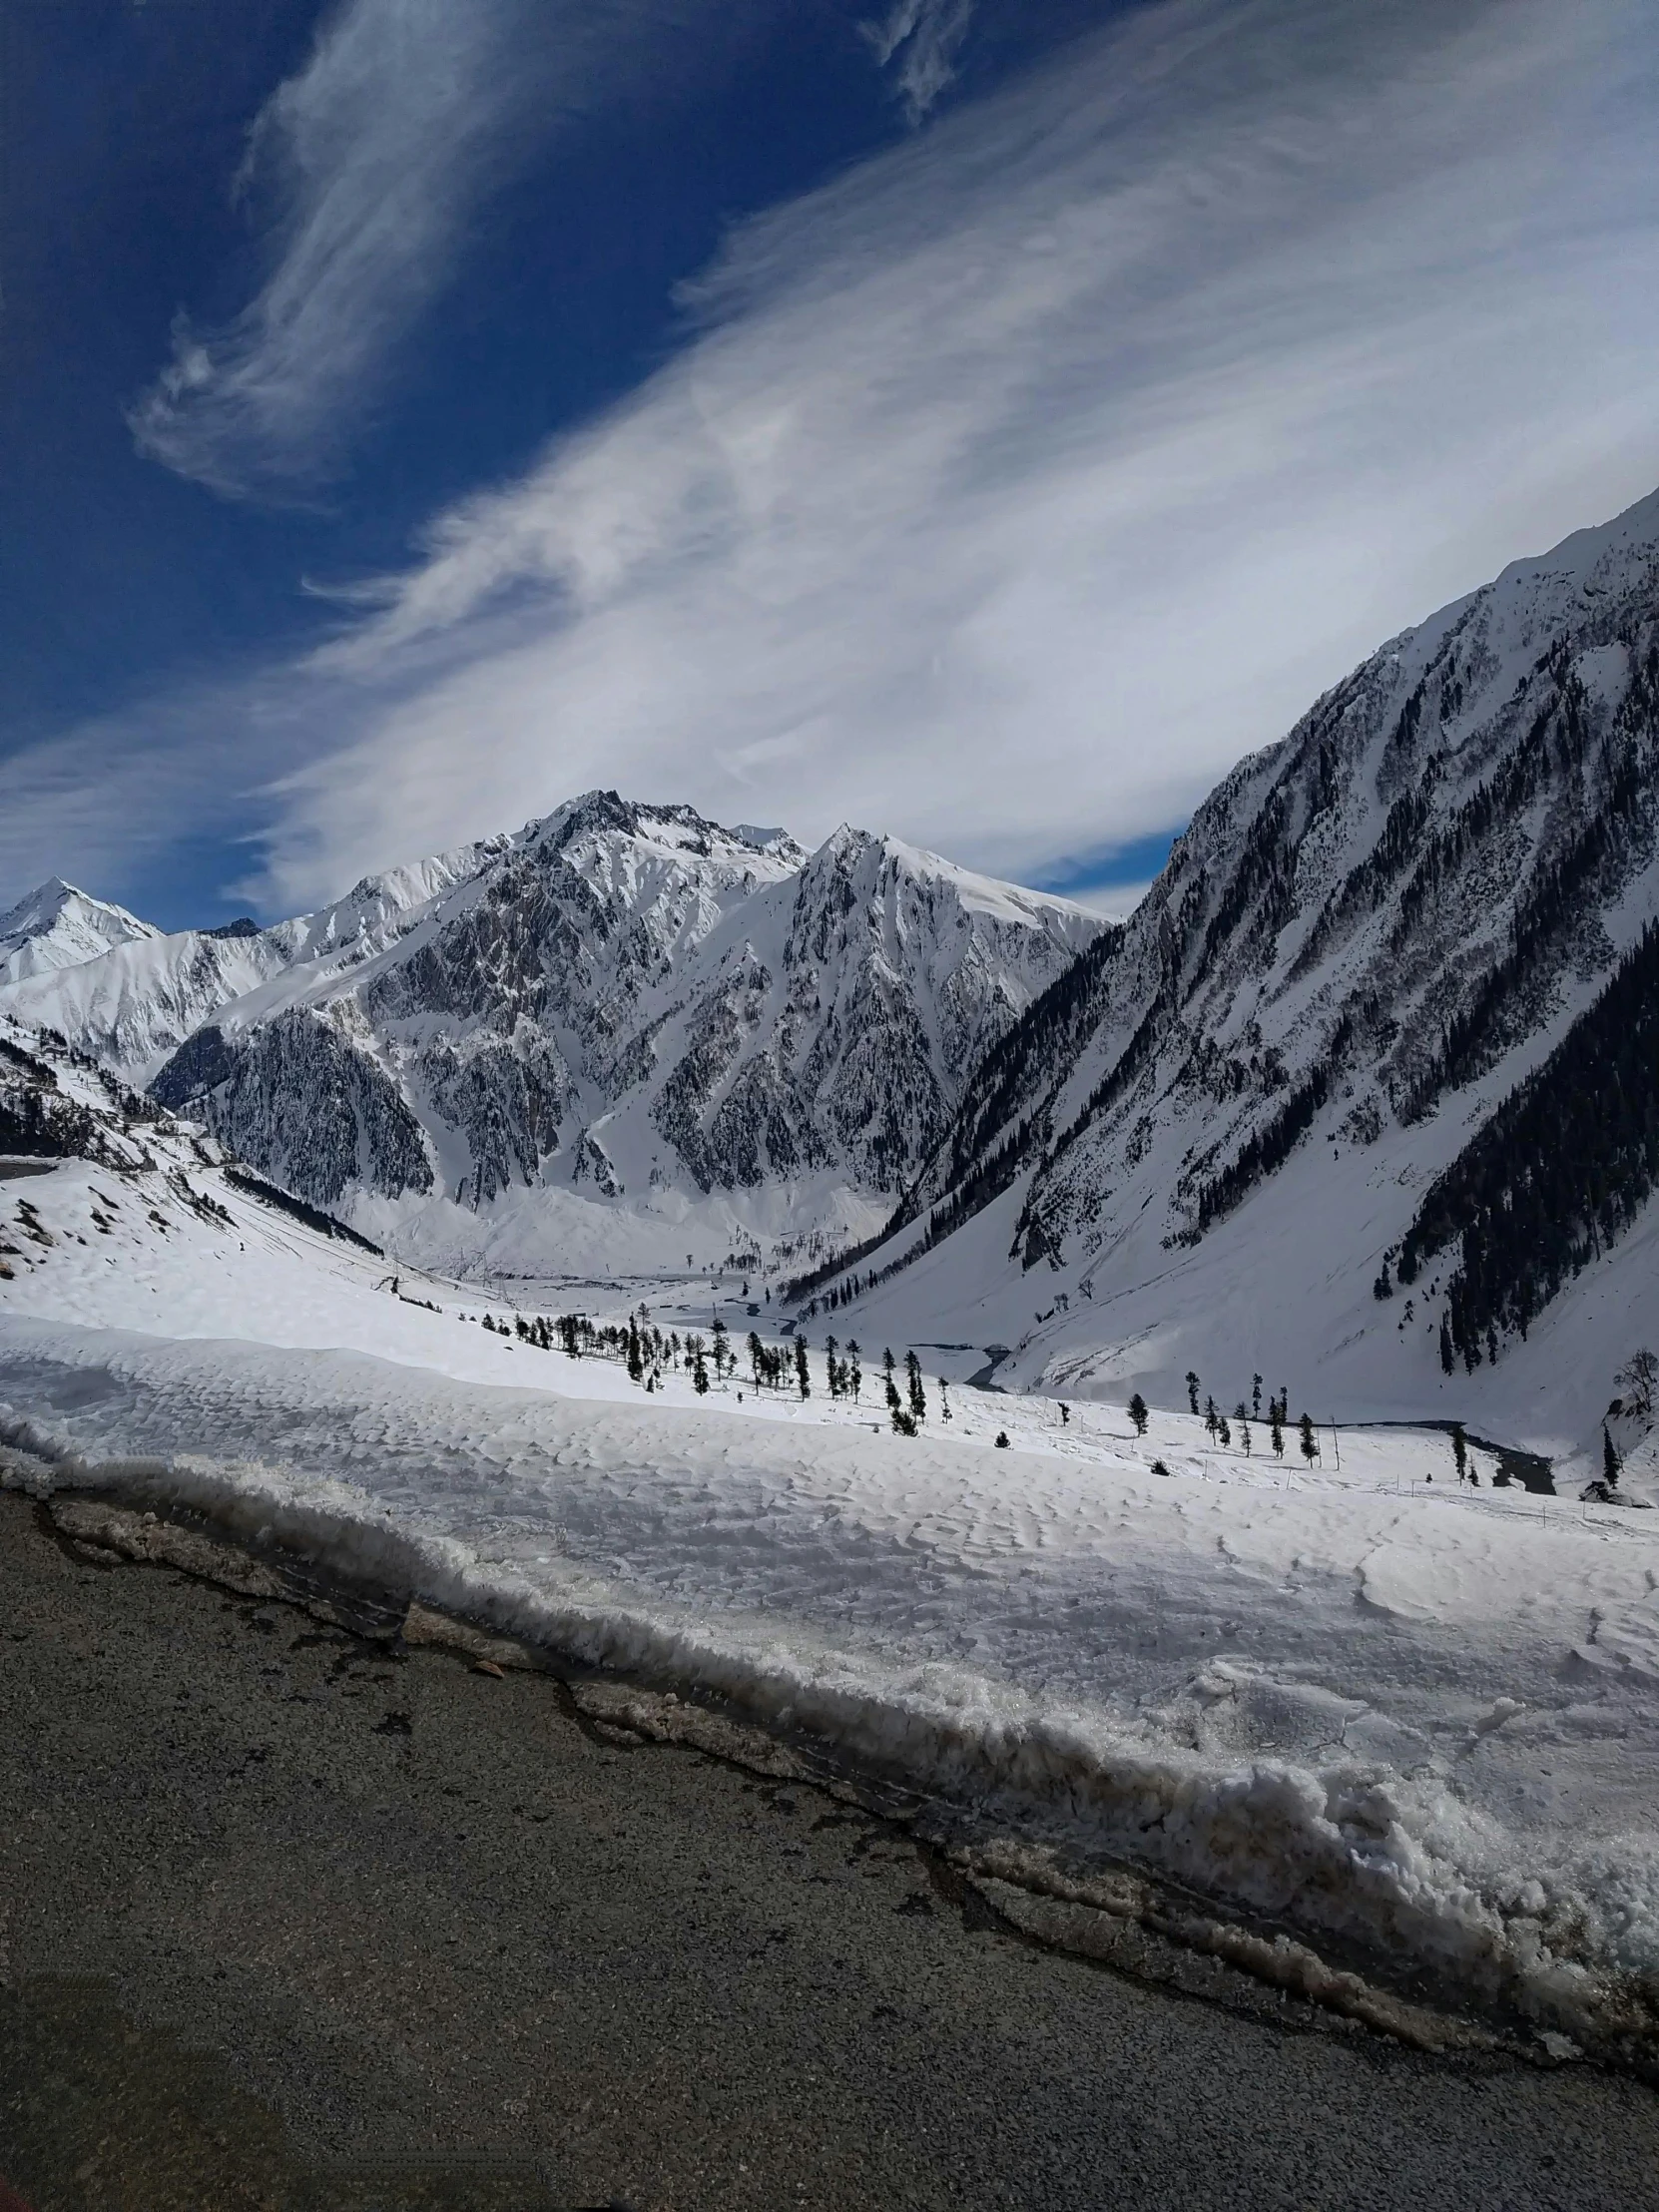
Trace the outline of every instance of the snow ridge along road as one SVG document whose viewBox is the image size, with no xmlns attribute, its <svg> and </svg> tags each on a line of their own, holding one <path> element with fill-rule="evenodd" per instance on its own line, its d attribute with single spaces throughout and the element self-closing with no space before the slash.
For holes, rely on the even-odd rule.
<svg viewBox="0 0 1659 2212">
<path fill-rule="evenodd" d="M 949 1426 L 931 1374 L 923 1433 L 907 1439 L 826 1389 L 822 1351 L 810 1356 L 811 1398 L 756 1392 L 741 1373 L 704 1399 L 672 1357 L 649 1394 L 615 1363 L 538 1349 L 479 1327 L 476 1291 L 404 1276 L 394 1296 L 383 1259 L 276 1213 L 227 1176 L 198 1138 L 166 1121 L 124 1136 L 109 1114 L 110 1164 L 75 1160 L 4 1190 L 8 1276 L 0 1279 L 0 1412 L 13 1482 L 124 1487 L 183 1502 L 599 1664 L 722 1695 L 758 1721 L 802 1730 L 1080 1863 L 1123 1857 L 1311 1936 L 1349 1942 L 1433 1986 L 1591 2047 L 1639 2057 L 1648 2047 L 1659 1950 L 1659 1515 L 1559 1506 L 1510 1486 L 1457 1487 L 1443 1436 L 1351 1431 L 1338 1468 L 1219 1448 L 1188 1414 L 1155 1413 L 1143 1442 L 1116 1409 L 954 1390 Z M 65 1103 L 95 1103 L 102 1080 L 62 1063 Z"/>
</svg>

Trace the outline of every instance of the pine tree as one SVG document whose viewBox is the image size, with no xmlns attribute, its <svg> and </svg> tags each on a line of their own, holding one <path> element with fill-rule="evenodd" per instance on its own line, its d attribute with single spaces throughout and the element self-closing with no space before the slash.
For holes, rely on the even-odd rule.
<svg viewBox="0 0 1659 2212">
<path fill-rule="evenodd" d="M 925 1418 L 926 1406 L 920 1363 L 914 1351 L 907 1351 L 905 1363 L 907 1382 L 908 1410 L 914 1419 L 919 1421 Z"/>
<path fill-rule="evenodd" d="M 1617 1485 L 1622 1469 L 1622 1462 L 1607 1425 L 1603 1422 L 1603 1478 L 1610 1489 Z"/>
<path fill-rule="evenodd" d="M 832 1399 L 838 1399 L 841 1394 L 841 1381 L 838 1363 L 836 1339 L 831 1335 L 827 1338 L 826 1355 L 828 1386 Z"/>
<path fill-rule="evenodd" d="M 804 1339 L 797 1337 L 795 1345 L 795 1366 L 800 1396 L 804 1401 L 811 1396 L 811 1389 L 807 1347 Z"/>
<path fill-rule="evenodd" d="M 1253 1416 L 1259 1419 L 1261 1415 L 1261 1404 L 1263 1384 L 1263 1376 L 1258 1373 L 1253 1376 L 1252 1396 L 1252 1410 Z"/>
<path fill-rule="evenodd" d="M 1149 1415 L 1146 1401 L 1138 1390 L 1132 1394 L 1127 1410 L 1137 1437 L 1144 1437 L 1147 1428 Z"/>
<path fill-rule="evenodd" d="M 1212 1439 L 1216 1438 L 1218 1431 L 1219 1417 L 1213 1396 L 1206 1396 L 1204 1416 L 1206 1428 Z"/>
<path fill-rule="evenodd" d="M 1461 1423 L 1453 1422 L 1451 1430 L 1451 1438 L 1455 1469 L 1458 1482 L 1463 1483 L 1468 1476 L 1466 1436 Z"/>
<path fill-rule="evenodd" d="M 1306 1461 L 1311 1462 L 1320 1454 L 1311 1416 L 1305 1411 L 1299 1420 L 1300 1440 L 1300 1450 Z"/>
<path fill-rule="evenodd" d="M 1270 1435 L 1273 1449 L 1276 1457 L 1283 1459 L 1285 1445 L 1284 1431 L 1279 1412 L 1278 1401 L 1274 1399 L 1271 1409 Z"/>
<path fill-rule="evenodd" d="M 855 1340 L 849 1340 L 847 1348 L 849 1366 L 847 1380 L 855 1404 L 859 1402 L 862 1375 L 860 1364 L 860 1348 Z"/>
<path fill-rule="evenodd" d="M 694 1340 L 694 1349 L 693 1381 L 695 1392 L 700 1395 L 707 1394 L 710 1388 L 710 1381 L 705 1361 L 703 1345 L 700 1340 Z"/>
<path fill-rule="evenodd" d="M 1186 1375 L 1185 1382 L 1189 1397 L 1190 1410 L 1195 1417 L 1199 1411 L 1199 1400 L 1200 1379 L 1196 1372 L 1189 1370 Z"/>
<path fill-rule="evenodd" d="M 1251 1435 L 1245 1402 L 1241 1399 L 1236 1407 L 1235 1417 L 1239 1424 L 1242 1449 L 1248 1457 L 1251 1452 Z"/>
</svg>

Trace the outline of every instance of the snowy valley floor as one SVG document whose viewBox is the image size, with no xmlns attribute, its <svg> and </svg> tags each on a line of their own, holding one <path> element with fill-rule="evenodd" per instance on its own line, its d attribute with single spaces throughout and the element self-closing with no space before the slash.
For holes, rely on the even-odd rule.
<svg viewBox="0 0 1659 2212">
<path fill-rule="evenodd" d="M 1600 2051 L 1649 2062 L 1659 1954 L 1659 1513 L 1587 1508 L 1492 1485 L 1491 1456 L 1477 1452 L 1478 1490 L 1457 1488 L 1445 1437 L 1429 1432 L 1354 1430 L 1311 1467 L 1217 1448 L 1186 1411 L 1156 1410 L 1143 1442 L 1116 1409 L 954 1390 L 948 1428 L 929 1379 L 930 1417 L 914 1440 L 881 1426 L 871 1346 L 861 1407 L 827 1399 L 820 1353 L 808 1401 L 729 1385 L 699 1401 L 682 1372 L 647 1395 L 615 1364 L 539 1350 L 479 1328 L 479 1293 L 405 1277 L 394 1298 L 384 1261 L 315 1236 L 158 1140 L 154 1168 L 122 1174 L 77 1163 L 0 1187 L 0 1423 L 14 1485 L 113 1487 L 207 1510 L 252 1542 L 276 1540 L 598 1665 L 718 1698 L 749 1719 L 826 1742 L 1071 1869 L 1127 1861 L 1425 1990 Z"/>
</svg>

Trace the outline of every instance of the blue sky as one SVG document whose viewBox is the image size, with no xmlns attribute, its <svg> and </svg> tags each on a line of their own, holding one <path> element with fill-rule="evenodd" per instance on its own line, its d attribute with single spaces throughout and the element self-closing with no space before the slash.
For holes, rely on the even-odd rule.
<svg viewBox="0 0 1659 2212">
<path fill-rule="evenodd" d="M 0 338 L 0 904 L 54 869 L 172 925 L 314 903 L 363 870 L 520 821 L 597 782 L 821 837 L 842 817 L 1079 896 L 1143 881 L 1208 784 L 1394 628 L 1659 482 L 1655 59 L 1637 0 L 1402 0 L 1381 11 L 1330 0 L 242 0 L 236 9 L 85 2 L 9 16 Z"/>
</svg>

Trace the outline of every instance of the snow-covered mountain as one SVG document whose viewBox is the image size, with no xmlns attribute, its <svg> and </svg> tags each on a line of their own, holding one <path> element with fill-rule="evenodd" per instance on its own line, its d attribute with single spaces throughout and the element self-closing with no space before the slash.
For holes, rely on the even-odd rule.
<svg viewBox="0 0 1659 2212">
<path fill-rule="evenodd" d="M 858 1399 L 814 1345 L 797 1388 L 755 1387 L 759 1359 L 705 1365 L 709 1283 L 659 1283 L 643 1330 L 634 1285 L 552 1298 L 422 1278 L 254 1176 L 202 1134 L 0 1010 L 0 1151 L 34 1155 L 0 1173 L 0 1483 L 46 1499 L 61 1531 L 112 1554 L 186 1566 L 267 1598 L 294 1558 L 372 1584 L 410 1643 L 434 1632 L 520 1664 L 519 1636 L 606 1679 L 572 1686 L 593 1717 L 709 1745 L 644 1718 L 703 1714 L 718 1699 L 722 1754 L 743 1750 L 735 1723 L 771 1730 L 763 1772 L 809 1743 L 952 1824 L 957 1871 L 994 1882 L 993 1903 L 1052 1941 L 1057 1893 L 1080 1950 L 1145 1923 L 1428 2047 L 1466 2045 L 1470 2017 L 1569 2037 L 1579 2050 L 1654 2070 L 1659 1939 L 1659 1613 L 1640 1515 L 1591 1505 L 1545 1516 L 1476 1441 L 1460 1484 L 1447 1438 L 1422 1429 L 1325 1438 L 1312 1463 L 1209 1431 L 1181 1405 L 1133 1425 L 1121 1403 L 1056 1409 L 1049 1397 L 946 1392 L 929 1358 L 913 1432 L 870 1432 L 881 1401 L 873 1360 Z M 1656 1487 L 1652 1431 L 1626 1483 Z M 469 1618 L 471 1631 L 432 1623 L 434 1603 Z M 552 1326 L 578 1304 L 589 1331 Z"/>
<path fill-rule="evenodd" d="M 28 893 L 0 917 L 0 987 L 92 960 L 115 946 L 154 939 L 160 932 L 122 907 L 96 898 L 55 876 Z"/>
<path fill-rule="evenodd" d="M 507 1233 L 518 1266 L 558 1266 L 579 1218 L 598 1264 L 634 1252 L 617 1212 L 650 1225 L 639 1254 L 680 1246 L 687 1211 L 719 1199 L 706 1227 L 713 1258 L 759 1233 L 807 1232 L 825 1220 L 866 1228 L 882 1217 L 947 1126 L 967 1072 L 1103 925 L 1076 905 L 980 877 L 897 841 L 842 828 L 812 855 L 780 830 L 725 830 L 684 807 L 642 807 L 596 792 L 496 843 L 442 895 L 400 911 L 390 943 L 353 936 L 346 959 L 269 931 L 281 953 L 237 996 L 188 1019 L 231 966 L 271 958 L 258 938 L 187 949 L 190 978 L 212 968 L 204 993 L 164 1019 L 190 1033 L 154 1080 L 156 1097 L 205 1121 L 241 1155 L 317 1205 L 365 1209 L 377 1235 L 402 1231 L 427 1253 L 475 1257 L 484 1236 Z M 117 1034 L 131 1064 L 160 1031 L 116 1010 L 65 1031 L 96 1050 Z M 60 1011 L 18 1009 L 66 1028 Z"/>
<path fill-rule="evenodd" d="M 21 968 L 0 985 L 0 1006 L 24 1023 L 49 1026 L 131 1082 L 144 1083 L 206 1019 L 279 973 L 302 966 L 312 978 L 340 971 L 395 941 L 437 899 L 471 876 L 506 840 L 467 845 L 415 865 L 364 877 L 342 899 L 319 911 L 259 930 L 251 921 L 217 929 L 162 932 L 115 908 L 70 891 L 92 919 L 54 927 L 50 937 L 32 937 L 17 958 L 27 958 L 45 943 L 62 956 Z M 13 913 L 45 911 L 67 886 L 47 884 L 24 900 Z"/>
<path fill-rule="evenodd" d="M 1513 1402 L 1518 1372 L 1583 1377 L 1581 1418 L 1600 1417 L 1618 1361 L 1659 1324 L 1643 1205 L 1658 1164 L 1659 947 L 1642 935 L 1659 911 L 1655 748 L 1659 741 L 1659 493 L 1605 527 L 1577 534 L 1387 644 L 1318 704 L 1286 740 L 1241 764 L 1201 807 L 1159 880 L 1121 933 L 1099 939 L 978 1065 L 952 1129 L 905 1200 L 898 1233 L 808 1287 L 820 1302 L 857 1290 L 864 1329 L 1013 1346 L 1006 1375 L 1067 1389 L 1144 1387 L 1171 1403 L 1194 1368 L 1229 1411 L 1260 1372 L 1350 1411 L 1477 1400 L 1489 1382 Z M 1612 1326 L 1590 1369 L 1588 1314 Z"/>
</svg>

